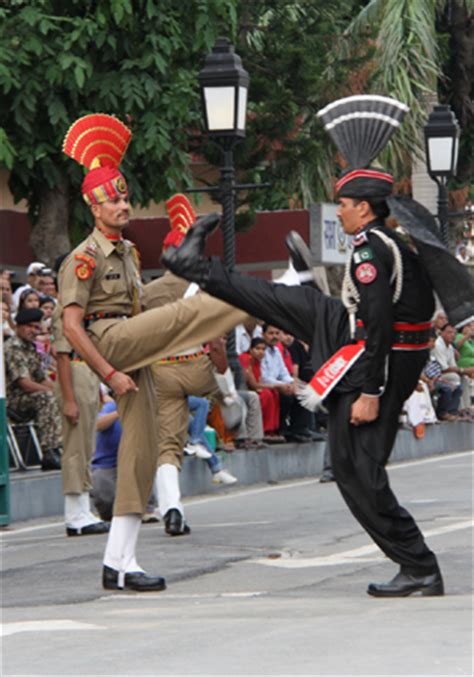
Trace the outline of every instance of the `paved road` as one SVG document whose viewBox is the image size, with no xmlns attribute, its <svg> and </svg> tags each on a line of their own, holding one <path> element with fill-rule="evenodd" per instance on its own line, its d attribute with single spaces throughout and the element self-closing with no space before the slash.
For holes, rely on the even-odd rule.
<svg viewBox="0 0 474 677">
<path fill-rule="evenodd" d="M 416 517 L 432 548 L 439 554 L 448 594 L 443 598 L 372 599 L 364 593 L 368 582 L 388 580 L 396 567 L 381 555 L 348 512 L 334 485 L 322 485 L 315 479 L 221 491 L 216 495 L 186 501 L 187 516 L 193 530 L 190 536 L 173 540 L 165 535 L 161 524 L 143 526 L 138 546 L 139 561 L 149 570 L 167 576 L 168 590 L 147 595 L 107 593 L 100 588 L 100 563 L 106 537 L 66 538 L 61 522 L 32 521 L 3 532 L 3 675 L 472 675 L 472 613 L 471 598 L 472 556 L 472 451 L 390 466 L 391 481 L 401 501 Z"/>
</svg>

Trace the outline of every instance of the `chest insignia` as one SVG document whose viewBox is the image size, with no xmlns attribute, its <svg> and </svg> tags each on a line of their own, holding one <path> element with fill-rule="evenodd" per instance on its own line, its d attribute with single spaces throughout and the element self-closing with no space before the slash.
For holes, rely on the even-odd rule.
<svg viewBox="0 0 474 677">
<path fill-rule="evenodd" d="M 111 280 L 120 279 L 121 276 L 120 273 L 109 273 L 105 275 L 105 279 L 107 280 Z"/>
<path fill-rule="evenodd" d="M 367 263 L 360 263 L 355 270 L 355 275 L 358 281 L 363 284 L 369 284 L 373 282 L 377 277 L 377 269 L 373 264 L 365 262 Z"/>
<path fill-rule="evenodd" d="M 367 246 L 360 249 L 354 252 L 353 259 L 355 264 L 359 264 L 373 259 L 373 252 L 371 248 Z"/>
<path fill-rule="evenodd" d="M 352 243 L 354 247 L 358 247 L 368 242 L 368 237 L 366 232 L 362 232 L 356 235 L 355 235 L 352 241 Z"/>
</svg>

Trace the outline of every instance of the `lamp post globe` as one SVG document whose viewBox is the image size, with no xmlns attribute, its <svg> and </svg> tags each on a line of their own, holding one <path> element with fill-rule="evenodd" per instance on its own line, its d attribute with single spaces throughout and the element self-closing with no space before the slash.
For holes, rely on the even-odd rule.
<svg viewBox="0 0 474 677">
<path fill-rule="evenodd" d="M 438 184 L 438 216 L 441 238 L 444 245 L 448 247 L 448 198 L 447 183 L 449 178 L 455 175 L 457 164 L 459 145 L 460 129 L 454 114 L 448 105 L 436 105 L 430 115 L 424 129 L 426 160 L 428 175 Z"/>
</svg>

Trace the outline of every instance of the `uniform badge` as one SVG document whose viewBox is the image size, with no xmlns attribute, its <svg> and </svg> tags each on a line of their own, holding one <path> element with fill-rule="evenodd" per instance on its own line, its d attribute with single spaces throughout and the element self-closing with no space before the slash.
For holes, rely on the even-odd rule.
<svg viewBox="0 0 474 677">
<path fill-rule="evenodd" d="M 84 281 L 88 280 L 92 275 L 93 270 L 87 263 L 83 262 L 76 266 L 75 271 L 76 276 L 79 280 Z"/>
<path fill-rule="evenodd" d="M 358 247 L 368 242 L 368 237 L 366 232 L 365 231 L 358 234 L 353 237 L 352 243 L 354 247 Z"/>
<path fill-rule="evenodd" d="M 369 263 L 361 263 L 355 270 L 355 275 L 358 281 L 363 284 L 369 284 L 373 282 L 377 277 L 377 269 L 373 264 Z"/>
<path fill-rule="evenodd" d="M 117 189 L 120 193 L 124 193 L 127 191 L 127 187 L 123 178 L 118 176 L 115 182 Z"/>
<path fill-rule="evenodd" d="M 357 250 L 354 254 L 353 258 L 355 263 L 359 264 L 373 259 L 373 250 L 369 247 L 364 247 L 361 249 Z"/>
</svg>

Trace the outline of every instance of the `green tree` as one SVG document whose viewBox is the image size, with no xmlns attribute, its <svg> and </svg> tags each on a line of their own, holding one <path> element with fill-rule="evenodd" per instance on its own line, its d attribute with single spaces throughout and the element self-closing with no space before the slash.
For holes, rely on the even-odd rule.
<svg viewBox="0 0 474 677">
<path fill-rule="evenodd" d="M 11 171 L 10 188 L 16 200 L 26 199 L 33 228 L 31 242 L 36 258 L 50 262 L 59 254 L 70 249 L 70 232 L 76 240 L 88 219 L 87 211 L 78 196 L 83 169 L 62 154 L 61 145 L 67 129 L 80 116 L 94 111 L 113 114 L 131 126 L 134 136 L 123 165 L 129 184 L 132 202 L 146 205 L 151 200 L 159 201 L 190 181 L 187 150 L 189 131 L 200 118 L 199 95 L 196 85 L 196 76 L 204 55 L 211 49 L 218 35 L 232 33 L 236 24 L 235 0 L 195 0 L 183 3 L 170 0 L 10 0 L 0 11 L 0 161 Z"/>
<path fill-rule="evenodd" d="M 350 61 L 339 55 L 335 56 L 334 46 L 351 19 L 360 8 L 360 2 L 353 0 L 323 0 L 319 2 L 296 0 L 238 0 L 238 33 L 236 37 L 236 48 L 250 74 L 249 113 L 246 139 L 236 148 L 236 166 L 246 173 L 245 180 L 259 182 L 269 181 L 273 184 L 270 190 L 258 190 L 241 197 L 252 208 L 246 221 L 251 221 L 253 209 L 275 209 L 308 206 L 310 202 L 327 198 L 331 193 L 335 165 L 334 150 L 329 143 L 320 121 L 316 116 L 317 111 L 330 100 L 347 92 L 349 75 L 366 57 L 366 53 Z"/>
<path fill-rule="evenodd" d="M 462 128 L 460 161 L 458 167 L 458 177 L 462 184 L 472 181 L 473 173 L 474 109 L 472 103 L 474 76 L 474 0 L 370 0 L 348 27 L 347 36 L 350 40 L 356 36 L 374 40 L 375 50 L 372 68 L 368 82 L 368 91 L 384 93 L 400 99 L 409 105 L 410 113 L 388 152 L 386 160 L 395 171 L 408 173 L 414 155 L 422 153 L 420 133 L 433 103 L 437 98 L 452 105 Z"/>
</svg>

